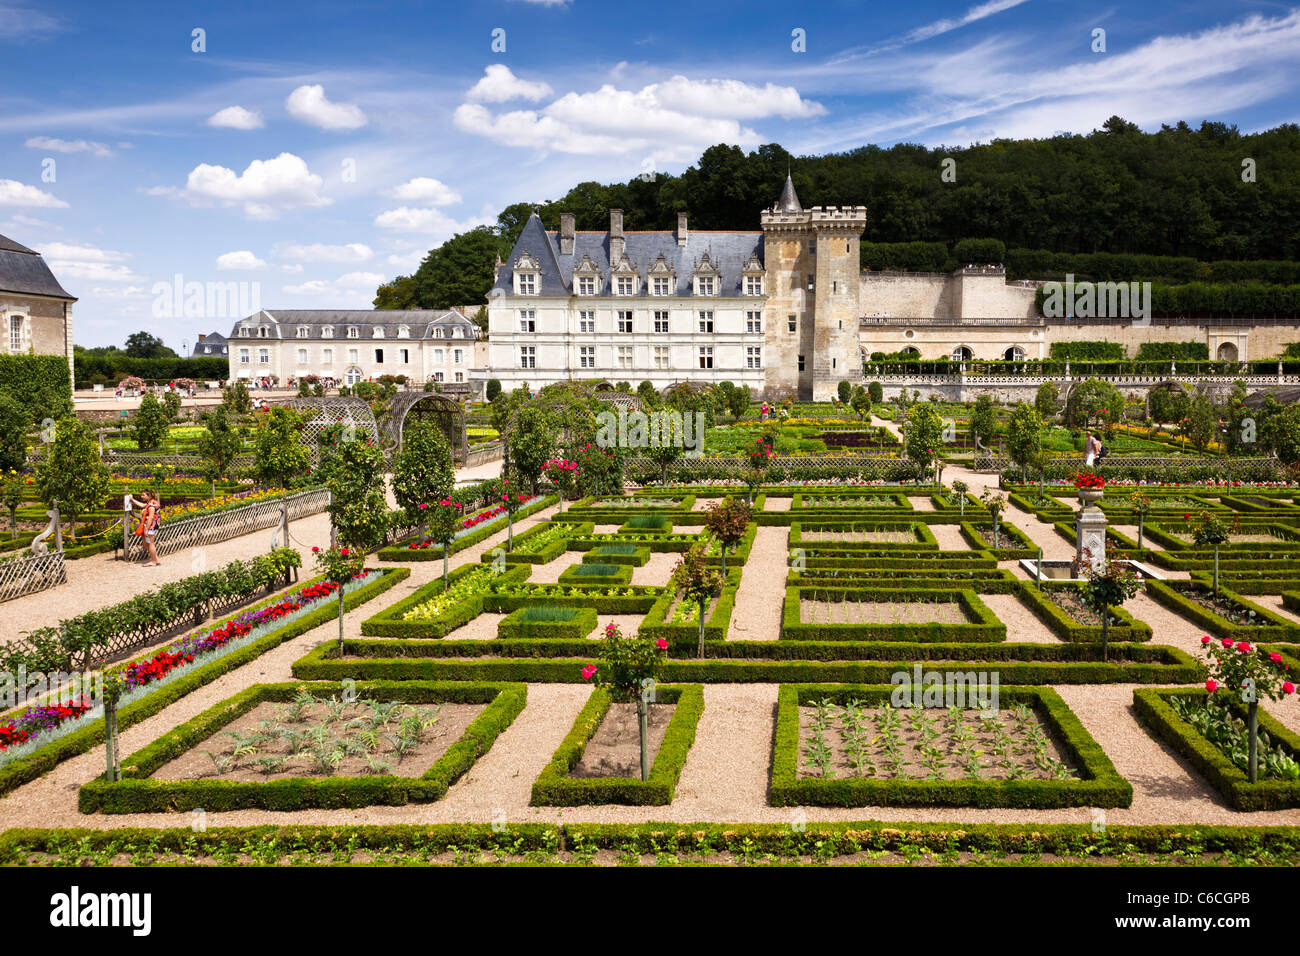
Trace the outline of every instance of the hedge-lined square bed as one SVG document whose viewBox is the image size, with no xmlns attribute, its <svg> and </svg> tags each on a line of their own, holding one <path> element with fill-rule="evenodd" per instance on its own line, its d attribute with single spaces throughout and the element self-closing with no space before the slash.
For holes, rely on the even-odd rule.
<svg viewBox="0 0 1300 956">
<path fill-rule="evenodd" d="M 217 811 L 250 808 L 285 810 L 393 805 L 437 800 L 472 766 L 526 705 L 526 685 L 517 683 L 405 682 L 260 684 L 253 686 L 187 721 L 121 762 L 123 780 L 109 783 L 103 775 L 80 788 L 78 801 L 81 812 L 136 813 L 200 808 Z M 432 716 L 428 704 L 454 707 L 454 739 L 430 740 L 435 723 L 418 731 L 401 722 L 408 719 L 422 721 Z M 210 751 L 211 774 L 203 777 L 197 769 L 205 751 Z M 265 777 L 265 782 L 221 778 L 244 768 L 238 777 Z M 303 690 L 329 702 L 303 705 Z M 391 704 L 405 705 L 393 708 L 389 724 L 376 723 Z M 411 775 L 402 774 L 402 761 L 411 759 Z M 306 759 L 289 757 L 301 747 Z M 398 750 L 397 739 L 406 740 L 409 746 Z"/>
<path fill-rule="evenodd" d="M 639 779 L 639 736 L 635 703 L 614 703 L 607 690 L 596 688 L 566 737 L 534 784 L 530 802 L 533 806 L 572 806 L 602 804 L 669 805 L 694 738 L 705 704 L 702 685 L 661 685 L 655 689 L 656 702 L 651 705 L 651 767 L 648 781 Z"/>
<path fill-rule="evenodd" d="M 563 570 L 559 576 L 559 583 L 565 585 L 592 586 L 611 586 L 626 585 L 631 582 L 633 568 L 629 565 L 622 564 L 588 563 L 580 563 Z"/>
<path fill-rule="evenodd" d="M 596 609 L 589 607 L 542 605 L 522 607 L 511 612 L 498 623 L 498 639 L 563 639 L 574 640 L 584 638 L 596 628 L 598 622 Z"/>
<path fill-rule="evenodd" d="M 827 548 L 845 551 L 939 551 L 939 543 L 927 524 L 915 522 L 904 523 L 888 522 L 871 523 L 859 522 L 811 521 L 806 520 L 791 523 L 789 547 L 803 549 L 814 547 Z"/>
<path fill-rule="evenodd" d="M 651 552 L 648 547 L 638 545 L 632 542 L 612 542 L 599 545 L 585 552 L 582 558 L 582 563 L 606 564 L 623 564 L 638 567 L 643 566 L 649 561 Z"/>
<path fill-rule="evenodd" d="M 1147 592 L 1156 601 L 1180 614 L 1219 637 L 1256 642 L 1288 640 L 1300 637 L 1300 624 L 1221 586 L 1215 598 L 1212 587 L 1200 581 L 1147 581 Z"/>
<path fill-rule="evenodd" d="M 1101 618 L 1083 602 L 1081 589 L 1078 585 L 1044 583 L 1037 585 L 1022 582 L 1019 586 L 1020 596 L 1035 614 L 1062 640 L 1074 642 L 1099 642 L 1101 638 Z M 1109 640 L 1123 642 L 1151 640 L 1153 633 L 1151 627 L 1120 607 L 1111 607 L 1110 614 Z"/>
<path fill-rule="evenodd" d="M 1037 687 L 996 687 L 996 717 L 976 710 L 973 696 L 951 698 L 954 708 L 881 709 L 900 688 L 888 685 L 786 685 L 780 687 L 769 802 L 775 806 L 947 806 L 1053 808 L 1076 806 L 1111 807 L 1130 806 L 1133 790 L 1055 691 Z M 989 738 L 991 753 L 983 754 L 981 732 Z M 836 776 L 821 776 L 823 768 Z"/>
<path fill-rule="evenodd" d="M 858 588 L 787 587 L 780 636 L 786 640 L 885 640 L 927 642 L 1000 642 L 1006 639 L 1006 627 L 980 599 L 974 591 L 967 589 L 928 589 L 908 588 L 863 590 Z"/>
<path fill-rule="evenodd" d="M 1206 737 L 1188 718 L 1191 714 L 1189 707 L 1202 707 L 1207 696 L 1204 690 L 1175 688 L 1143 688 L 1134 690 L 1134 709 L 1139 720 L 1195 766 L 1235 809 L 1246 811 L 1293 808 L 1300 806 L 1300 779 L 1269 778 L 1266 772 L 1267 755 L 1271 750 L 1293 761 L 1300 760 L 1300 736 L 1290 731 L 1261 707 L 1258 711 L 1260 738 L 1259 763 L 1260 775 L 1258 783 L 1250 783 L 1248 774 L 1224 749 Z M 1240 734 L 1246 710 L 1244 705 L 1225 691 L 1215 705 L 1227 708 Z"/>
</svg>

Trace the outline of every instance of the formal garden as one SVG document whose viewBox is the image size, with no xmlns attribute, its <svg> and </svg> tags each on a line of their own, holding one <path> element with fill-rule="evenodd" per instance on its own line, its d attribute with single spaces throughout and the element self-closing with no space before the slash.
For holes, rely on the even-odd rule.
<svg viewBox="0 0 1300 956">
<path fill-rule="evenodd" d="M 897 864 L 1010 862 L 1231 865 L 1300 862 L 1300 570 L 1300 489 L 1288 468 L 1286 409 L 1270 411 L 1271 472 L 1234 475 L 1231 459 L 1189 455 L 1182 476 L 1116 451 L 1099 465 L 1044 453 L 1063 423 L 1027 404 L 993 410 L 997 425 L 1034 446 L 989 469 L 942 452 L 953 409 L 922 401 L 886 405 L 850 391 L 845 401 L 789 411 L 691 389 L 659 397 L 621 391 L 646 411 L 666 407 L 712 415 L 704 449 L 605 446 L 598 417 L 625 402 L 605 389 L 572 386 L 500 395 L 487 413 L 506 447 L 500 475 L 458 479 L 448 433 L 438 422 L 412 421 L 396 439 L 338 420 L 313 428 L 309 410 L 275 407 L 228 442 L 226 466 L 201 473 L 113 474 L 75 419 L 60 421 L 47 453 L 12 469 L 11 540 L 33 537 L 58 460 L 94 484 L 74 518 L 80 540 L 133 534 L 120 498 L 148 481 L 165 499 L 164 526 L 202 528 L 166 553 L 183 566 L 158 583 L 133 566 L 129 543 L 70 558 L 68 581 L 0 603 L 7 696 L 0 719 L 0 860 L 9 863 L 84 865 L 227 863 Z M 851 426 L 887 432 L 878 446 L 798 447 Z M 87 606 L 76 582 L 92 569 L 113 585 Z"/>
</svg>

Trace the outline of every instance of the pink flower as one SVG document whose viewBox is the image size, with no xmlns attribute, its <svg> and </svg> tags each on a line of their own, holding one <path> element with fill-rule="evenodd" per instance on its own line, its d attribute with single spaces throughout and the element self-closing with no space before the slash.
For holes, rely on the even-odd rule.
<svg viewBox="0 0 1300 956">
<path fill-rule="evenodd" d="M 427 509 L 428 505 L 426 505 L 428 504 L 423 502 L 418 505 L 419 509 Z"/>
<path fill-rule="evenodd" d="M 311 549 L 313 553 L 319 553 L 320 549 L 318 546 L 313 546 L 312 549 Z"/>
<path fill-rule="evenodd" d="M 1225 648 L 1230 648 L 1234 645 L 1232 639 L 1228 638 L 1223 638 L 1222 641 L 1222 646 Z"/>
<path fill-rule="evenodd" d="M 1203 645 L 1207 645 L 1211 642 L 1211 638 L 1207 635 L 1202 637 L 1201 642 Z"/>
<path fill-rule="evenodd" d="M 345 548 L 341 548 L 339 552 L 341 555 L 346 556 L 350 554 L 349 549 Z"/>
<path fill-rule="evenodd" d="M 1295 692 L 1295 685 L 1289 681 L 1283 683 L 1282 688 L 1284 694 L 1291 694 Z"/>
<path fill-rule="evenodd" d="M 593 678 L 596 673 L 597 669 L 595 665 L 587 665 L 582 669 L 581 673 L 584 680 L 589 680 Z"/>
<path fill-rule="evenodd" d="M 662 650 L 666 650 L 668 647 L 668 643 L 664 638 L 660 638 L 656 640 L 656 645 L 658 649 Z"/>
<path fill-rule="evenodd" d="M 1275 663 L 1282 663 L 1282 656 L 1278 653 L 1274 652 L 1269 655 L 1271 661 Z"/>
<path fill-rule="evenodd" d="M 1218 683 L 1214 679 L 1210 679 L 1205 682 L 1205 687 L 1208 692 L 1212 693 L 1218 688 Z"/>
<path fill-rule="evenodd" d="M 1242 653 L 1248 653 L 1251 649 L 1250 643 L 1242 641 L 1244 642 L 1239 642 L 1236 646 L 1237 650 Z"/>
</svg>

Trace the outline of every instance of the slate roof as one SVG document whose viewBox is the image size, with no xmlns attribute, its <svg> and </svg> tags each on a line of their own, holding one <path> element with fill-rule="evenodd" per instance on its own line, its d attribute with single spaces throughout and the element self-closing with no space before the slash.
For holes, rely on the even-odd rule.
<svg viewBox="0 0 1300 956">
<path fill-rule="evenodd" d="M 742 295 L 743 268 L 753 254 L 763 261 L 764 237 L 762 231 L 742 232 L 689 231 L 686 245 L 679 246 L 674 232 L 625 232 L 625 253 L 641 278 L 637 297 L 648 297 L 648 271 L 661 253 L 676 276 L 675 296 L 692 295 L 691 279 L 696 266 L 707 253 L 711 262 L 722 274 L 719 297 L 738 297 Z M 526 250 L 539 265 L 541 276 L 537 295 L 544 297 L 564 297 L 572 295 L 572 271 L 588 255 L 600 270 L 602 282 L 597 295 L 611 295 L 611 266 L 609 260 L 609 235 L 603 232 L 576 232 L 573 255 L 562 255 L 559 250 L 559 234 L 546 231 L 537 215 L 533 214 L 525 226 L 489 295 L 514 296 L 513 266 Z"/>
<path fill-rule="evenodd" d="M 34 251 L 0 235 L 0 292 L 34 295 L 71 301 L 77 300 L 65 291 L 41 256 Z"/>
<path fill-rule="evenodd" d="M 803 212 L 789 172 L 781 195 L 774 208 L 774 212 L 785 213 L 797 213 Z"/>
<path fill-rule="evenodd" d="M 297 327 L 304 326 L 308 329 L 307 339 L 323 339 L 322 330 L 326 325 L 334 328 L 332 340 L 359 341 L 373 338 L 374 328 L 382 327 L 386 339 L 396 339 L 400 325 L 409 327 L 412 339 L 432 339 L 434 328 L 461 327 L 467 329 L 464 340 L 476 339 L 478 330 L 472 320 L 453 310 L 264 310 L 237 321 L 228 339 L 246 341 L 262 339 L 256 332 L 250 336 L 239 336 L 240 326 L 247 325 L 254 327 L 265 325 L 270 329 L 267 338 L 297 340 Z M 347 339 L 346 326 L 357 326 L 360 331 L 357 339 Z"/>
</svg>

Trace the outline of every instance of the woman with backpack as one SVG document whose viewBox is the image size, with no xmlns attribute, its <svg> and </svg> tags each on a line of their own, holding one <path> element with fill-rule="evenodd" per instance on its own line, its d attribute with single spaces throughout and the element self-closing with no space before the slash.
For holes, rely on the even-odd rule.
<svg viewBox="0 0 1300 956">
<path fill-rule="evenodd" d="M 156 492 L 147 488 L 142 494 L 144 500 L 140 501 L 132 497 L 131 502 L 133 506 L 143 509 L 139 523 L 135 530 L 135 534 L 141 537 L 149 556 L 148 560 L 141 567 L 155 567 L 161 565 L 156 551 L 155 538 L 161 519 L 161 504 Z"/>
</svg>

